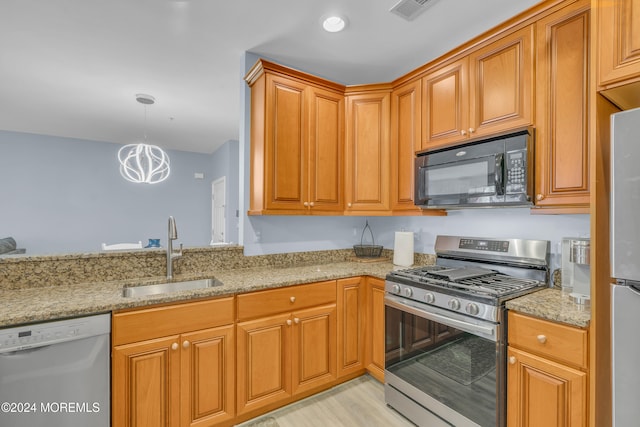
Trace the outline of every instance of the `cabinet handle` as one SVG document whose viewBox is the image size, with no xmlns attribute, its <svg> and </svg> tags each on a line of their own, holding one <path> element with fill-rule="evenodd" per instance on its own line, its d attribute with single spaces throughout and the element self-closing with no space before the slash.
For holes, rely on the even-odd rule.
<svg viewBox="0 0 640 427">
<path fill-rule="evenodd" d="M 182 347 L 185 349 L 189 348 L 190 344 L 191 343 L 187 340 L 186 340 L 182 343 Z"/>
<path fill-rule="evenodd" d="M 300 319 L 296 317 L 295 319 L 294 317 L 294 322 L 295 324 L 299 324 L 300 323 Z"/>
<path fill-rule="evenodd" d="M 473 128 L 469 128 L 469 134 L 473 134 L 475 131 L 475 129 Z"/>
<path fill-rule="evenodd" d="M 291 319 L 287 319 L 286 322 L 287 325 L 290 326 L 292 325 L 292 323 Z"/>
<path fill-rule="evenodd" d="M 293 303 L 295 302 L 296 298 L 295 296 L 291 296 L 290 298 L 290 302 Z"/>
<path fill-rule="evenodd" d="M 537 194 L 536 199 L 539 201 L 543 200 L 545 196 L 542 194 Z"/>
<path fill-rule="evenodd" d="M 513 365 L 515 364 L 517 360 L 515 356 L 510 356 L 509 358 L 509 362 L 512 366 Z"/>
<path fill-rule="evenodd" d="M 171 346 L 171 349 L 175 351 L 176 350 L 177 350 L 179 346 L 177 345 L 179 344 L 174 342 Z"/>
<path fill-rule="evenodd" d="M 461 130 L 460 132 L 462 136 L 465 136 L 467 132 L 465 130 Z"/>
<path fill-rule="evenodd" d="M 544 344 L 548 338 L 544 335 L 541 334 L 536 337 L 538 341 L 542 344 Z"/>
</svg>

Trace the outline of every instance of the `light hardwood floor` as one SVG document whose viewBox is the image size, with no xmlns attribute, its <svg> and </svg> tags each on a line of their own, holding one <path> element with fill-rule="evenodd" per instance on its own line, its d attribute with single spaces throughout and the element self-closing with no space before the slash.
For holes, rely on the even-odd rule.
<svg viewBox="0 0 640 427">
<path fill-rule="evenodd" d="M 393 426 L 406 427 L 414 425 L 385 404 L 384 399 L 384 386 L 369 375 L 365 375 L 308 398 L 279 409 L 239 425 L 239 427 L 316 427 L 337 426 L 360 427 L 389 427 Z"/>
</svg>

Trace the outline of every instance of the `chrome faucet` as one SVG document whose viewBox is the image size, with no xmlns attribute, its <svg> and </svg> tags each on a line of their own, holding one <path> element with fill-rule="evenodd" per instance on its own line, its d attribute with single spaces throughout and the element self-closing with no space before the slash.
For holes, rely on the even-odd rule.
<svg viewBox="0 0 640 427">
<path fill-rule="evenodd" d="M 173 250 L 173 240 L 176 240 L 178 237 L 175 219 L 173 216 L 169 216 L 168 225 L 168 232 L 167 255 L 167 279 L 173 279 L 173 260 L 182 256 L 182 251 L 183 247 L 180 243 L 180 249 L 176 251 Z"/>
</svg>

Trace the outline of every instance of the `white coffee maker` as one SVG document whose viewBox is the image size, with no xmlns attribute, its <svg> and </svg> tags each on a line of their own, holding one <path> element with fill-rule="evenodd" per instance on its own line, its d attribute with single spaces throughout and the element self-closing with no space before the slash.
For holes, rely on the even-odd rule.
<svg viewBox="0 0 640 427">
<path fill-rule="evenodd" d="M 590 299 L 590 238 L 585 238 L 571 237 L 562 239 L 562 292 L 570 295 L 575 302 L 585 305 L 589 305 Z"/>
</svg>

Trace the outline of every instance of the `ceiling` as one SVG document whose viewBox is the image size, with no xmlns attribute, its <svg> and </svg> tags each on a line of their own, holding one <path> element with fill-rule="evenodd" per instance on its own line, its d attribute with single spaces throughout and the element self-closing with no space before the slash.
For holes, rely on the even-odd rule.
<svg viewBox="0 0 640 427">
<path fill-rule="evenodd" d="M 248 51 L 270 59 L 347 85 L 390 81 L 423 64 L 535 4 L 540 0 L 430 0 L 425 11 L 412 21 L 407 21 L 388 11 L 398 0 L 92 0 L 2 0 L 0 6 L 0 130 L 24 132 L 126 144 L 141 141 L 146 133 L 149 142 L 170 149 L 210 153 L 228 140 L 238 139 L 244 52 Z M 321 28 L 321 18 L 330 13 L 339 13 L 348 17 L 348 27 L 342 33 L 326 33 Z M 145 107 L 134 100 L 138 92 L 155 96 L 156 104 Z"/>
</svg>

